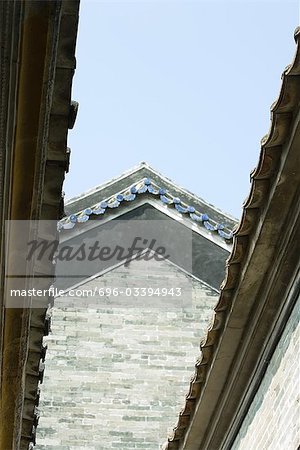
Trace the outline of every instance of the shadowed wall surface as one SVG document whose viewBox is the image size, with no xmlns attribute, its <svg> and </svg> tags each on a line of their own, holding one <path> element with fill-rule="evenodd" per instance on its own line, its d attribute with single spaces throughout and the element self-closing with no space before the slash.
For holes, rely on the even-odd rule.
<svg viewBox="0 0 300 450">
<path fill-rule="evenodd" d="M 300 365 L 298 357 L 299 353 L 300 331 L 299 318 L 300 320 L 300 297 L 297 302 L 269 364 L 268 368 L 243 423 L 233 446 L 231 450 L 244 450 L 267 449 L 271 448 L 275 450 L 288 449 L 296 449 L 299 444 L 300 440 L 299 405 L 300 398 L 299 394 L 300 382 Z"/>
</svg>

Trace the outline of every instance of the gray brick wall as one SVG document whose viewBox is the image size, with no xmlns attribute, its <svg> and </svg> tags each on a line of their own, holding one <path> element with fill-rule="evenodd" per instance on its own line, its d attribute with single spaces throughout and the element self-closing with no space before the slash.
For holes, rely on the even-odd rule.
<svg viewBox="0 0 300 450">
<path fill-rule="evenodd" d="M 279 343 L 272 357 L 267 370 L 234 444 L 231 450 L 296 450 L 300 443 L 300 364 L 299 360 L 300 332 L 299 320 L 300 316 L 300 298 L 289 320 Z"/>
<path fill-rule="evenodd" d="M 191 278 L 169 263 L 153 261 L 148 263 L 134 262 L 128 268 L 120 267 L 100 278 L 90 281 L 84 285 L 84 289 L 92 289 L 96 286 L 120 286 L 120 279 L 123 286 L 148 285 L 161 287 L 166 284 L 180 286 L 188 281 L 192 289 L 192 300 L 186 305 L 169 308 L 151 308 L 144 303 L 144 307 L 123 307 L 112 304 L 106 299 L 99 299 L 98 308 L 83 309 L 66 306 L 58 299 L 53 314 L 52 334 L 47 338 L 48 348 L 45 375 L 41 396 L 41 417 L 37 435 L 37 450 L 106 450 L 110 449 L 131 450 L 141 449 L 158 450 L 177 420 L 177 416 L 183 404 L 195 361 L 199 353 L 199 343 L 210 320 L 218 296 L 214 291 L 200 282 Z"/>
</svg>

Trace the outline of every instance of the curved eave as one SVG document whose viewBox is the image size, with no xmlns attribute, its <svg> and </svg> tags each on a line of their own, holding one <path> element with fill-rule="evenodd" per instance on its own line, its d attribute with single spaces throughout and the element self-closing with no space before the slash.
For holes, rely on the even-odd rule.
<svg viewBox="0 0 300 450">
<path fill-rule="evenodd" d="M 217 352 L 233 309 L 242 300 L 243 278 L 249 264 L 260 235 L 272 226 L 274 242 L 280 239 L 280 233 L 284 226 L 284 219 L 280 220 L 280 211 L 277 211 L 278 223 L 271 223 L 266 214 L 271 208 L 271 203 L 277 187 L 285 181 L 282 167 L 287 159 L 288 149 L 295 131 L 295 122 L 299 115 L 300 93 L 300 28 L 296 28 L 295 39 L 297 45 L 295 57 L 291 65 L 283 72 L 282 83 L 278 100 L 271 106 L 271 124 L 269 133 L 261 142 L 261 149 L 258 166 L 251 174 L 251 187 L 249 195 L 243 206 L 242 217 L 234 233 L 232 251 L 226 263 L 226 275 L 221 287 L 220 297 L 214 311 L 214 317 L 205 337 L 200 344 L 201 356 L 195 366 L 195 374 L 191 381 L 185 403 L 172 434 L 163 448 L 169 450 L 207 448 L 199 444 L 205 441 L 205 436 L 210 424 L 198 436 L 198 441 L 191 445 L 187 444 L 187 439 L 192 427 L 196 409 L 201 409 L 208 386 L 210 380 L 218 380 L 226 374 L 214 373 Z M 299 165 L 292 174 L 294 178 L 289 180 L 291 184 L 300 182 L 295 174 L 299 169 Z M 283 209 L 282 214 L 288 217 L 288 212 Z M 275 206 L 273 205 L 273 216 L 275 216 Z M 225 357 L 230 359 L 233 355 L 229 355 Z M 268 258 L 268 249 L 266 248 L 266 255 Z M 253 294 L 255 290 L 253 285 Z"/>
</svg>

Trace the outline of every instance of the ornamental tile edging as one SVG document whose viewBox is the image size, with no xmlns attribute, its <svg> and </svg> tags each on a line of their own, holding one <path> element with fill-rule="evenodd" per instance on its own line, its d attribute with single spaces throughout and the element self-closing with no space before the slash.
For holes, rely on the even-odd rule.
<svg viewBox="0 0 300 450">
<path fill-rule="evenodd" d="M 155 197 L 166 206 L 172 207 L 181 214 L 188 216 L 191 220 L 199 225 L 202 224 L 209 232 L 213 232 L 217 234 L 226 241 L 232 241 L 233 235 L 233 231 L 227 229 L 224 225 L 213 220 L 206 214 L 198 212 L 194 207 L 182 202 L 180 198 L 172 196 L 165 188 L 157 186 L 150 178 L 144 178 L 143 179 L 102 201 L 75 214 L 69 215 L 58 222 L 58 231 L 72 229 L 78 223 L 83 223 L 88 221 L 92 215 L 97 215 L 101 216 L 106 214 L 112 209 L 117 209 L 121 204 L 134 201 L 144 194 L 149 194 Z"/>
</svg>

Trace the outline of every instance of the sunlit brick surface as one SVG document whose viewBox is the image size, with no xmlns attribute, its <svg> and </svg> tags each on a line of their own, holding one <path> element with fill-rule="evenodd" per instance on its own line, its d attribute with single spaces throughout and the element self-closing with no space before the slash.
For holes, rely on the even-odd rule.
<svg viewBox="0 0 300 450">
<path fill-rule="evenodd" d="M 121 280 L 131 286 L 138 282 L 137 278 L 147 279 L 150 286 L 161 283 L 161 275 L 178 286 L 188 279 L 192 284 L 193 296 L 189 306 L 166 309 L 136 308 L 132 307 L 124 308 L 109 305 L 95 309 L 56 308 L 53 313 L 52 335 L 48 337 L 48 349 L 46 361 L 45 379 L 41 395 L 41 416 L 37 438 L 37 450 L 106 450 L 110 449 L 131 450 L 139 449 L 158 450 L 177 420 L 179 411 L 183 405 L 195 361 L 199 354 L 199 343 L 211 318 L 213 308 L 217 300 L 217 293 L 198 281 L 191 278 L 169 263 L 153 261 L 141 270 L 134 261 L 129 268 L 120 267 L 102 277 L 107 286 L 114 286 L 114 280 Z M 94 288 L 100 280 L 96 279 L 86 283 L 85 288 Z"/>
</svg>

